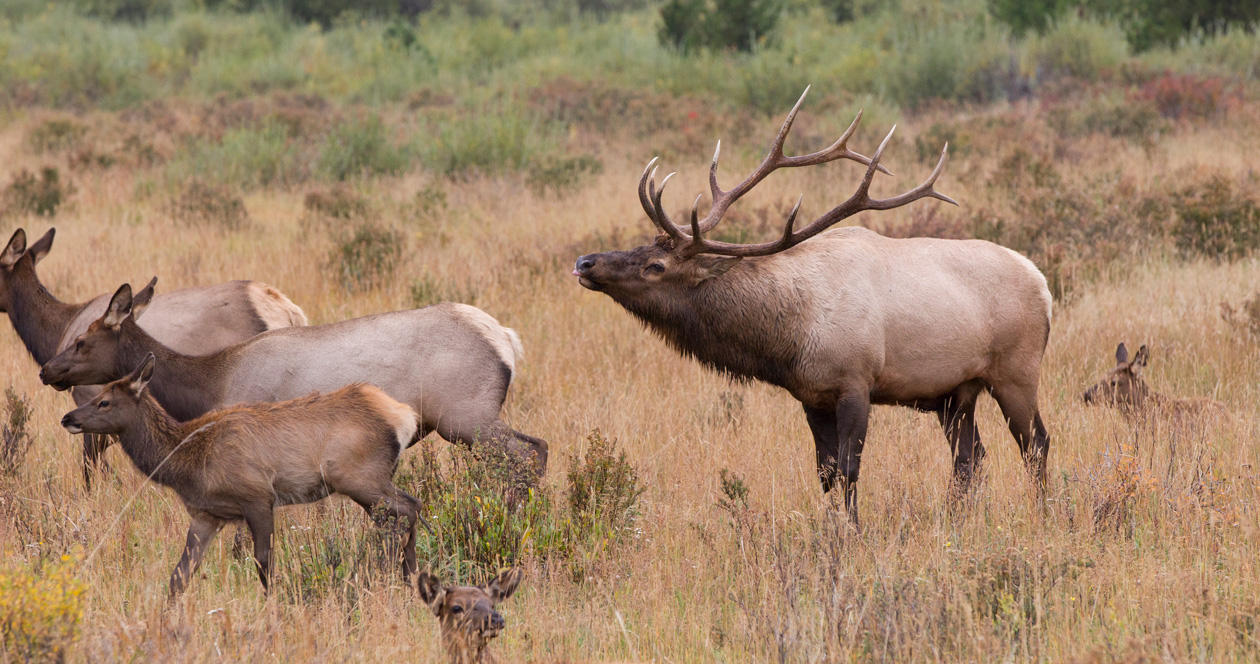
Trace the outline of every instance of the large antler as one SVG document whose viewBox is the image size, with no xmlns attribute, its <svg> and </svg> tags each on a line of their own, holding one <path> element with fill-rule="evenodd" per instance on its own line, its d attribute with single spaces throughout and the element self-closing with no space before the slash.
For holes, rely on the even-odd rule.
<svg viewBox="0 0 1260 664">
<path fill-rule="evenodd" d="M 869 190 L 876 171 L 890 173 L 878 162 L 895 129 L 895 125 L 872 157 L 868 158 L 848 149 L 847 141 L 855 131 L 863 115 L 860 111 L 849 127 L 835 143 L 820 152 L 792 157 L 783 155 L 783 146 L 798 111 L 809 91 L 808 87 L 788 115 L 768 154 L 759 167 L 740 184 L 728 191 L 722 191 L 717 183 L 717 165 L 720 152 L 720 141 L 714 155 L 709 178 L 713 201 L 710 211 L 702 220 L 698 216 L 699 195 L 693 204 L 689 234 L 671 220 L 661 205 L 661 194 L 672 173 L 663 180 L 658 189 L 655 184 L 655 158 L 649 163 L 640 180 L 639 195 L 645 211 L 656 226 L 675 241 L 675 251 L 683 257 L 706 253 L 734 256 L 762 256 L 782 251 L 820 233 L 841 220 L 865 210 L 885 210 L 905 205 L 921 198 L 930 197 L 957 205 L 956 201 L 934 190 L 933 185 L 943 169 L 946 156 L 947 144 L 935 169 L 927 180 L 909 192 L 889 199 L 870 199 Z M 868 166 L 860 187 L 848 200 L 812 222 L 798 232 L 794 232 L 793 228 L 801 203 L 800 199 L 788 215 L 784 235 L 777 241 L 751 245 L 735 244 L 705 239 L 703 233 L 713 228 L 721 220 L 729 206 L 776 169 L 783 167 L 799 167 L 824 163 L 839 159 L 850 159 Z"/>
</svg>

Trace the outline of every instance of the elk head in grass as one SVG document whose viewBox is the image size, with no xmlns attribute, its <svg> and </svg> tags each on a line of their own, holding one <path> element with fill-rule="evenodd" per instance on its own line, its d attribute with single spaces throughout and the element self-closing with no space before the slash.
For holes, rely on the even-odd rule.
<svg viewBox="0 0 1260 664">
<path fill-rule="evenodd" d="M 1213 399 L 1200 397 L 1182 398 L 1159 393 L 1151 389 L 1142 375 L 1151 355 L 1146 345 L 1142 345 L 1131 359 L 1126 346 L 1122 341 L 1117 347 L 1115 356 L 1116 364 L 1100 381 L 1086 390 L 1083 396 L 1084 403 L 1102 405 L 1117 408 L 1128 418 L 1146 422 L 1166 418 L 1179 425 L 1200 425 L 1229 422 L 1232 417 L 1224 404 Z"/>
<path fill-rule="evenodd" d="M 937 414 L 953 451 L 955 479 L 966 487 L 984 453 L 973 418 L 976 399 L 985 390 L 995 397 L 1039 487 L 1043 486 L 1049 439 L 1036 407 L 1040 367 L 1050 328 L 1051 298 L 1044 276 L 1026 257 L 1003 247 L 979 240 L 891 239 L 857 226 L 827 230 L 861 211 L 892 209 L 926 198 L 955 203 L 933 187 L 945 164 L 945 149 L 931 175 L 917 187 L 892 198 L 871 198 L 870 191 L 892 132 L 870 158 L 848 149 L 861 114 L 832 146 L 813 154 L 786 157 L 783 146 L 805 95 L 801 95 L 757 170 L 729 191 L 718 186 L 718 146 L 708 175 L 712 200 L 708 214 L 700 217 L 698 196 L 687 225 L 678 226 L 665 211 L 661 196 L 669 175 L 657 187 L 653 160 L 640 179 L 638 191 L 643 209 L 660 233 L 654 243 L 633 249 L 580 256 L 573 272 L 582 287 L 607 294 L 679 351 L 735 378 L 760 380 L 786 389 L 802 404 L 816 444 L 817 469 L 824 491 L 842 487 L 850 516 L 856 521 L 856 487 L 871 403 L 902 405 Z M 735 244 L 708 238 L 730 206 L 775 170 L 815 165 L 845 159 L 865 164 L 867 170 L 856 192 L 841 204 L 798 229 L 799 200 L 788 216 L 781 238 L 760 244 Z"/>
<path fill-rule="evenodd" d="M 422 573 L 417 580 L 420 598 L 430 606 L 439 622 L 443 643 L 452 662 L 459 664 L 474 664 L 490 660 L 486 648 L 490 640 L 495 639 L 505 626 L 505 621 L 497 609 L 498 604 L 513 595 L 523 575 L 521 568 L 512 568 L 502 572 L 490 582 L 481 586 L 444 586 L 439 578 L 429 573 Z"/>
</svg>

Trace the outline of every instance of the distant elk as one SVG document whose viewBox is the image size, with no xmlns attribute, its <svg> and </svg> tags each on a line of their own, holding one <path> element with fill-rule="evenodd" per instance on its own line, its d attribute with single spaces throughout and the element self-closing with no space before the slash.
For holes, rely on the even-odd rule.
<svg viewBox="0 0 1260 664">
<path fill-rule="evenodd" d="M 782 148 L 805 95 L 801 95 L 758 169 L 731 190 L 723 191 L 716 182 L 720 142 L 709 172 L 712 206 L 705 217 L 698 217 L 699 196 L 692 207 L 689 226 L 679 227 L 665 211 L 661 198 L 668 176 L 656 187 L 652 160 L 639 182 L 639 198 L 644 210 L 660 232 L 654 243 L 634 249 L 580 256 L 573 273 L 585 288 L 606 293 L 680 352 L 735 378 L 760 380 L 786 389 L 802 404 L 815 441 L 818 472 L 824 492 L 841 486 L 850 516 L 856 524 L 856 488 L 871 404 L 902 405 L 937 414 L 954 453 L 954 477 L 965 488 L 984 453 L 973 417 L 977 396 L 987 390 L 997 401 L 1038 487 L 1044 488 L 1049 439 L 1038 410 L 1038 377 L 1051 323 L 1051 297 L 1044 277 L 1026 257 L 1006 248 L 980 240 L 890 239 L 860 227 L 826 229 L 864 210 L 889 210 L 926 197 L 954 203 L 932 187 L 944 167 L 945 150 L 927 181 L 892 199 L 872 199 L 869 190 L 892 131 L 870 159 L 847 149 L 861 114 L 834 144 L 818 153 L 785 157 Z M 706 238 L 733 203 L 777 169 L 819 164 L 845 158 L 868 165 L 863 180 L 848 200 L 795 231 L 800 202 L 791 210 L 781 238 L 760 244 L 737 244 Z"/>
<path fill-rule="evenodd" d="M 104 387 L 94 399 L 64 416 L 61 424 L 72 433 L 87 432 L 119 436 L 121 446 L 139 470 L 158 483 L 175 490 L 192 519 L 183 554 L 170 579 L 169 595 L 175 597 L 186 587 L 212 539 L 227 522 L 245 520 L 253 538 L 256 565 L 264 590 L 269 588 L 275 507 L 313 502 L 335 493 L 345 494 L 370 513 L 381 506 L 408 535 L 403 549 L 404 571 L 410 579 L 416 572 L 415 530 L 422 508 L 415 498 L 395 488 L 391 481 L 400 453 L 415 440 L 419 424 L 415 411 L 370 385 L 354 384 L 327 394 L 316 394 L 285 402 L 244 404 L 217 410 L 186 423 L 177 422 L 146 390 L 154 371 L 154 357 L 149 354 L 131 374 Z"/>
<path fill-rule="evenodd" d="M 276 289 L 257 281 L 234 281 L 212 286 L 187 288 L 156 296 L 142 327 L 157 340 L 179 352 L 190 355 L 200 355 L 215 352 L 267 330 L 306 325 L 307 320 L 302 310 Z M 104 313 L 110 297 L 104 293 L 83 304 L 67 304 L 56 299 L 41 282 L 35 267 L 50 252 L 55 234 L 54 228 L 28 247 L 24 230 L 18 228 L 0 254 L 0 312 L 6 312 L 16 332 L 36 362 L 42 365 L 58 353 L 68 348 L 87 327 Z M 109 444 L 109 438 L 88 434 L 83 437 L 84 480 L 90 487 L 91 469 Z M 100 391 L 96 386 L 77 386 L 72 394 L 76 404 L 83 405 Z"/>
<path fill-rule="evenodd" d="M 1122 342 L 1117 347 L 1115 355 L 1116 365 L 1097 383 L 1086 390 L 1083 396 L 1084 403 L 1110 406 L 1118 409 L 1129 419 L 1141 421 L 1151 421 L 1155 419 L 1165 419 L 1181 425 L 1207 424 L 1215 420 L 1227 419 L 1231 416 L 1223 403 L 1209 398 L 1180 398 L 1161 394 L 1150 389 L 1142 375 L 1149 360 L 1149 352 L 1146 345 L 1142 345 L 1131 360 L 1126 345 Z"/>
<path fill-rule="evenodd" d="M 497 609 L 498 604 L 513 595 L 523 575 L 521 568 L 511 568 L 500 573 L 495 579 L 481 586 L 445 586 L 439 578 L 427 572 L 420 575 L 417 584 L 420 598 L 428 605 L 438 619 L 443 643 L 452 664 L 481 664 L 495 661 L 486 650 L 489 641 L 497 637 L 505 626 L 505 621 Z"/>
<path fill-rule="evenodd" d="M 179 353 L 156 340 L 137 324 L 152 297 L 155 279 L 133 299 L 130 286 L 125 284 L 113 295 L 103 316 L 75 339 L 74 344 L 44 365 L 41 380 L 59 389 L 114 380 L 124 375 L 150 352 L 156 355 L 159 367 L 151 388 L 156 399 L 179 421 L 189 420 L 226 405 L 244 402 L 290 400 L 316 391 L 327 392 L 357 381 L 377 385 L 393 398 L 414 408 L 421 417 L 421 437 L 435 430 L 446 440 L 470 444 L 477 440 L 498 445 L 532 463 L 539 477 L 544 473 L 547 459 L 547 442 L 511 429 L 498 417 L 523 352 L 518 335 L 478 308 L 448 302 L 420 309 L 377 314 L 330 324 L 269 331 L 213 354 L 194 356 Z"/>
</svg>

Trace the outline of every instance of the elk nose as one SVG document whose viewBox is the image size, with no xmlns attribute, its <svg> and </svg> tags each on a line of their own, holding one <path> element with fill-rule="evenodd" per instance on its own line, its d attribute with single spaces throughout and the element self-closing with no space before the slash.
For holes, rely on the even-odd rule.
<svg viewBox="0 0 1260 664">
<path fill-rule="evenodd" d="M 594 257 L 587 255 L 585 256 L 581 256 L 577 261 L 573 274 L 577 276 L 593 267 L 595 263 Z"/>
<path fill-rule="evenodd" d="M 64 427 L 72 426 L 73 422 L 70 414 L 66 414 L 61 420 L 61 425 Z"/>
<path fill-rule="evenodd" d="M 493 629 L 500 630 L 504 628 L 505 622 L 502 616 L 498 612 L 494 612 L 491 617 L 491 626 Z"/>
</svg>

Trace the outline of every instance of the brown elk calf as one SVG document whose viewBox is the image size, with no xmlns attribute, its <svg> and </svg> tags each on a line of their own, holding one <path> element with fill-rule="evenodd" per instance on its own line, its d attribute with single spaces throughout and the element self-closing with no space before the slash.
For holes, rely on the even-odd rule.
<svg viewBox="0 0 1260 664">
<path fill-rule="evenodd" d="M 426 572 L 421 574 L 417 584 L 421 599 L 429 605 L 439 621 L 443 643 L 451 661 L 457 664 L 475 664 L 494 660 L 486 650 L 489 641 L 496 637 L 505 626 L 505 621 L 496 609 L 497 604 L 512 596 L 524 574 L 520 568 L 510 568 L 484 586 L 444 586 L 440 579 Z"/>
<path fill-rule="evenodd" d="M 63 417 L 62 425 L 72 433 L 117 434 L 122 448 L 143 474 L 175 490 L 192 518 L 183 554 L 170 579 L 170 597 L 184 590 L 210 542 L 226 522 L 244 520 L 252 533 L 257 567 L 264 590 L 269 587 L 271 541 L 275 506 L 314 502 L 336 492 L 347 496 L 369 511 L 382 504 L 398 526 L 408 530 L 403 563 L 408 578 L 416 572 L 415 531 L 421 508 L 417 499 L 395 488 L 391 481 L 399 455 L 413 440 L 420 426 L 415 412 L 371 385 L 353 384 L 329 393 L 312 395 L 278 403 L 243 404 L 217 410 L 184 424 L 173 419 L 145 389 L 154 373 L 155 358 L 150 354 L 130 375 L 107 385 L 97 397 Z"/>
<path fill-rule="evenodd" d="M 1102 380 L 1087 389 L 1083 395 L 1084 402 L 1088 404 L 1100 404 L 1118 408 L 1126 417 L 1137 420 L 1168 419 L 1181 424 L 1202 424 L 1229 417 L 1228 409 L 1221 402 L 1207 398 L 1176 398 L 1152 391 L 1142 377 L 1142 373 L 1149 360 L 1148 346 L 1142 345 L 1131 361 L 1125 343 L 1120 343 L 1116 350 L 1116 366 L 1110 370 Z"/>
</svg>

